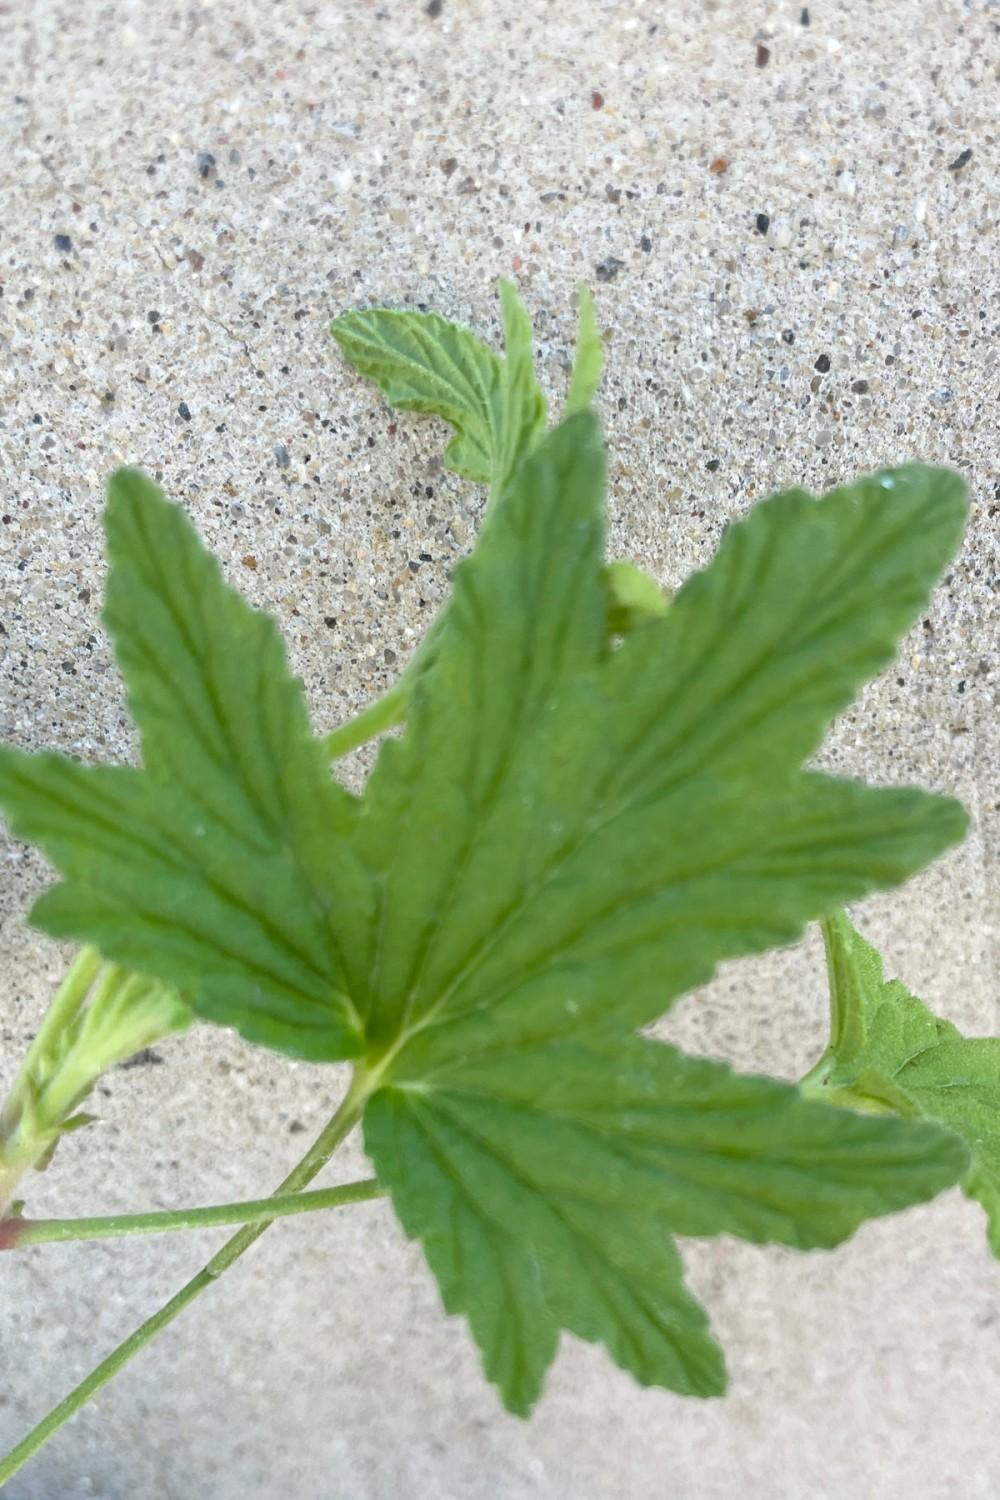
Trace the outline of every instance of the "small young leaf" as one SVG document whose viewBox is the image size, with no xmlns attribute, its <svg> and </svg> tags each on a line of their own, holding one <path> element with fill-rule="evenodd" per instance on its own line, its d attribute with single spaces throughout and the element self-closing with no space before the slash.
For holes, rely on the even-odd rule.
<svg viewBox="0 0 1000 1500">
<path fill-rule="evenodd" d="M 499 405 L 502 382 L 500 358 L 467 330 L 433 313 L 373 309 L 345 312 L 331 324 L 331 331 L 352 367 L 376 384 L 389 404 L 399 409 L 420 411 L 441 417 L 456 430 L 445 456 L 446 467 L 478 483 L 490 483 L 494 451 L 494 414 Z"/>
<path fill-rule="evenodd" d="M 545 403 L 534 379 L 531 324 L 511 282 L 503 281 L 500 286 L 507 358 L 503 360 L 467 330 L 435 314 L 377 309 L 344 313 L 332 323 L 331 331 L 352 366 L 375 383 L 391 406 L 438 415 L 456 430 L 443 460 L 449 469 L 495 490 L 501 488 L 525 454 L 541 436 L 545 425 Z"/>
<path fill-rule="evenodd" d="M 603 346 L 596 319 L 596 312 L 592 295 L 586 285 L 579 288 L 579 322 L 576 349 L 565 407 L 565 415 L 569 416 L 590 406 L 599 383 L 603 367 Z"/>
<path fill-rule="evenodd" d="M 884 981 L 881 955 L 864 940 L 842 912 L 823 922 L 833 994 L 833 1012 L 850 1018 L 850 1024 L 834 1034 L 821 1088 L 841 1090 L 891 1106 L 904 1115 L 934 1121 L 953 1130 L 968 1145 L 973 1163 L 964 1183 L 967 1193 L 980 1201 L 987 1214 L 989 1243 L 1000 1258 L 1000 1038 L 964 1038 L 954 1025 L 938 1018 L 898 981 Z"/>
<path fill-rule="evenodd" d="M 347 841 L 355 801 L 332 780 L 320 744 L 312 737 L 300 685 L 288 674 L 281 639 L 272 619 L 253 610 L 228 586 L 182 513 L 141 474 L 123 470 L 111 480 L 106 518 L 110 564 L 106 616 L 142 738 L 143 769 L 86 767 L 57 756 L 0 750 L 0 800 L 17 835 L 40 844 L 65 880 L 38 901 L 31 918 L 51 935 L 91 942 L 109 958 L 185 990 L 201 1015 L 238 1025 L 248 1037 L 288 1050 L 333 1058 L 357 1054 L 360 1042 L 347 992 L 348 976 L 334 924 L 366 919 L 367 884 Z"/>
<path fill-rule="evenodd" d="M 709 1335 L 704 1313 L 684 1289 L 672 1235 L 731 1235 L 806 1248 L 839 1244 L 864 1220 L 926 1199 L 958 1180 L 969 1159 L 954 1135 L 930 1126 L 857 1115 L 803 1100 L 795 1088 L 763 1078 L 735 1076 L 724 1064 L 689 1058 L 661 1044 L 631 1038 L 593 1045 L 555 1039 L 478 1050 L 465 1027 L 419 1036 L 393 1069 L 393 1083 L 375 1093 L 365 1112 L 365 1144 L 408 1232 L 422 1241 L 448 1311 L 467 1315 L 489 1375 L 511 1410 L 524 1414 L 536 1399 L 561 1327 L 604 1345 L 643 1384 L 656 1384 L 690 1395 L 719 1394 L 724 1387 L 723 1357 Z"/>
</svg>

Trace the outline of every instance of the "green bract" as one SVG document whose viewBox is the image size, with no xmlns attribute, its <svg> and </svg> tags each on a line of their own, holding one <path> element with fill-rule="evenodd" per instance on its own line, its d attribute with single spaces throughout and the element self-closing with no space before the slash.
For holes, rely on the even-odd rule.
<svg viewBox="0 0 1000 1500">
<path fill-rule="evenodd" d="M 525 313 L 510 286 L 503 289 L 506 360 L 431 313 L 348 313 L 334 327 L 343 350 L 398 405 L 439 413 L 455 428 L 448 463 L 492 488 L 477 547 L 455 572 L 453 596 L 406 687 L 378 726 L 407 720 L 402 738 L 386 741 L 360 799 L 334 780 L 273 623 L 229 589 L 183 515 L 133 470 L 112 479 L 106 519 L 110 567 L 105 615 L 142 737 L 142 769 L 85 767 L 56 756 L 0 751 L 0 798 L 16 833 L 41 845 L 63 878 L 32 912 L 45 932 L 94 944 L 105 957 L 181 990 L 202 1018 L 235 1026 L 249 1039 L 310 1060 L 354 1059 L 367 1149 L 407 1231 L 421 1240 L 448 1310 L 465 1314 L 508 1407 L 525 1413 L 536 1398 L 562 1328 L 600 1343 L 640 1381 L 703 1396 L 724 1388 L 723 1359 L 683 1281 L 673 1235 L 734 1235 L 806 1248 L 837 1244 L 866 1218 L 924 1200 L 968 1174 L 978 1187 L 992 1167 L 979 1137 L 938 1100 L 925 1068 L 901 1080 L 926 1120 L 853 1113 L 634 1035 L 728 959 L 789 942 L 840 904 L 898 883 L 963 835 L 966 817 L 957 803 L 910 789 L 881 790 L 804 770 L 832 718 L 887 661 L 959 542 L 966 509 L 960 480 L 919 464 L 884 472 L 816 498 L 797 490 L 771 498 L 729 530 L 715 558 L 666 605 L 653 585 L 604 562 L 604 458 L 599 423 L 587 408 L 600 372 L 600 342 L 586 297 L 566 419 L 546 435 Z"/>
</svg>

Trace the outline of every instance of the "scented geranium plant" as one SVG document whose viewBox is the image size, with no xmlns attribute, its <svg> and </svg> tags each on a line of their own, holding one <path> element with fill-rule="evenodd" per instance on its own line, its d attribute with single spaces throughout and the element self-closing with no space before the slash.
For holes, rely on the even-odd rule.
<svg viewBox="0 0 1000 1500">
<path fill-rule="evenodd" d="M 766 500 L 728 530 L 714 559 L 668 600 L 649 577 L 604 555 L 605 451 L 592 403 L 602 350 L 587 294 L 564 416 L 552 426 L 533 371 L 531 327 L 512 285 L 501 285 L 504 356 L 435 314 L 379 310 L 347 312 L 332 327 L 343 354 L 398 407 L 437 414 L 454 429 L 445 464 L 491 492 L 477 545 L 455 571 L 451 596 L 395 688 L 330 734 L 316 733 L 275 622 L 231 589 L 183 512 L 133 469 L 112 476 L 105 515 L 109 565 L 104 614 L 142 743 L 138 766 L 85 765 L 55 754 L 0 750 L 0 801 L 14 837 L 38 844 L 59 876 L 29 914 L 42 933 L 81 945 L 0 1114 L 0 1244 L 14 1250 L 62 1239 L 242 1223 L 234 1238 L 0 1462 L 6 1480 L 111 1376 L 280 1217 L 382 1196 L 423 1250 L 447 1312 L 464 1317 L 505 1406 L 529 1414 L 564 1330 L 599 1344 L 638 1381 L 694 1397 L 722 1394 L 726 1368 L 703 1308 L 687 1289 L 675 1237 L 730 1235 L 805 1249 L 838 1245 L 864 1221 L 923 1201 L 959 1182 L 984 1205 L 1000 1253 L 1000 1041 L 964 1038 L 883 973 L 880 961 L 840 908 L 900 883 L 963 836 L 967 818 L 955 801 L 910 788 L 876 788 L 802 768 L 861 684 L 885 666 L 960 542 L 967 506 L 955 475 L 912 463 L 813 497 L 797 489 Z M 250 1044 L 352 1069 L 340 1108 L 273 1197 L 243 1204 L 81 1220 L 31 1220 L 19 1198 L 67 1130 L 87 1125 L 86 1098 L 104 1070 L 193 1020 L 236 1028 Z M 724 961 L 796 941 L 811 921 L 823 923 L 831 994 L 831 1032 L 821 1059 L 799 1086 L 682 1053 L 643 1032 Z M 359 1126 L 374 1175 L 362 1182 L 304 1191 L 352 1129 Z M 339 781 L 335 762 L 348 751 L 391 728 L 360 796 Z"/>
</svg>

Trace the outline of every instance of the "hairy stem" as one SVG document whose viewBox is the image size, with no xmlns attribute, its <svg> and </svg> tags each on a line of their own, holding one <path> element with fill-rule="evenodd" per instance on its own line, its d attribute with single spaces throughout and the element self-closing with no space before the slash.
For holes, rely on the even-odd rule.
<svg viewBox="0 0 1000 1500">
<path fill-rule="evenodd" d="M 157 1333 L 171 1322 L 204 1290 L 220 1277 L 265 1231 L 274 1219 L 270 1217 L 243 1226 L 175 1296 L 134 1331 L 0 1461 L 0 1486 L 6 1483 L 73 1416 L 114 1377 Z M 367 1095 L 367 1084 L 356 1078 L 337 1111 L 306 1154 L 276 1190 L 275 1196 L 297 1193 L 315 1177 L 360 1118 Z"/>
<path fill-rule="evenodd" d="M 0 1251 L 47 1243 L 102 1239 L 249 1223 L 329 1209 L 382 1197 L 386 1192 L 374 1178 L 325 1189 L 206 1207 L 109 1216 L 60 1219 L 10 1219 L 0 1222 Z"/>
</svg>

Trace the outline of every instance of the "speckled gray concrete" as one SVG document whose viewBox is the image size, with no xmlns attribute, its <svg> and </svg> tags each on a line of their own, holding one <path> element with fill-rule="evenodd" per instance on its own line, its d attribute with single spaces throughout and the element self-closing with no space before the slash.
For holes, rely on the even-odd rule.
<svg viewBox="0 0 1000 1500">
<path fill-rule="evenodd" d="M 611 446 L 611 546 L 674 584 L 711 554 L 726 520 L 784 482 L 822 487 L 862 469 L 914 457 L 950 463 L 969 476 L 975 509 L 963 553 L 896 663 L 834 728 L 824 763 L 880 782 L 911 781 L 961 795 L 975 817 L 968 843 L 898 896 L 871 901 L 860 916 L 899 972 L 936 1007 L 978 1031 L 996 1030 L 999 737 L 997 726 L 998 343 L 996 87 L 1000 13 L 989 0 L 779 3 L 445 0 L 435 17 L 413 0 L 298 5 L 246 0 L 180 5 L 12 0 L 0 7 L 0 600 L 3 737 L 107 760 L 134 752 L 116 675 L 99 622 L 101 480 L 122 460 L 144 464 L 184 503 L 247 596 L 279 615 L 323 728 L 385 686 L 425 626 L 477 524 L 482 496 L 439 469 L 442 431 L 430 421 L 392 420 L 371 390 L 343 369 L 324 329 L 330 315 L 360 303 L 426 304 L 495 334 L 495 278 L 515 273 L 536 320 L 542 377 L 553 394 L 563 389 L 577 282 L 595 284 L 610 363 L 600 402 Z M 1000 1271 L 987 1257 L 980 1211 L 955 1195 L 866 1229 L 838 1253 L 803 1257 L 726 1242 L 688 1247 L 692 1278 L 730 1355 L 732 1393 L 711 1405 L 638 1390 L 596 1350 L 566 1339 L 537 1415 L 526 1425 L 502 1415 L 460 1323 L 443 1319 L 424 1263 L 380 1203 L 278 1227 L 9 1486 L 10 1500 L 99 1497 L 479 1500 L 968 1499 L 1000 1495 Z M 343 1081 L 339 1072 L 292 1065 L 205 1028 L 158 1050 L 162 1065 L 117 1072 L 100 1092 L 104 1123 L 65 1144 L 51 1173 L 31 1184 L 31 1211 L 69 1213 L 246 1197 L 273 1185 L 325 1117 Z M 49 1248 L 2 1262 L 0 1436 L 5 1446 L 201 1262 L 217 1236 Z M 796 951 L 731 967 L 671 1018 L 670 1034 L 746 1066 L 793 1074 L 815 1055 L 826 1002 L 813 938 Z M 39 857 L 9 842 L 2 853 L 2 1075 L 11 1076 L 66 956 L 22 927 L 23 914 L 47 878 Z M 340 1174 L 363 1168 L 348 1150 Z"/>
</svg>

